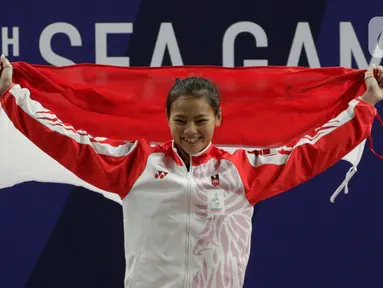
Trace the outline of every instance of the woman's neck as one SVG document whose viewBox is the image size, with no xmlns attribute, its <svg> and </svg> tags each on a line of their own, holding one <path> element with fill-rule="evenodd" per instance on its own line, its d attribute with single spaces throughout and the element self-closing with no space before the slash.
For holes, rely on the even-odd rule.
<svg viewBox="0 0 383 288">
<path fill-rule="evenodd" d="M 175 148 L 177 149 L 178 154 L 183 161 L 188 170 L 189 171 L 191 163 L 191 155 L 185 152 L 182 148 L 175 144 Z M 205 148 L 200 151 L 202 151 L 207 148 L 205 146 Z"/>
<path fill-rule="evenodd" d="M 183 150 L 182 148 L 177 147 L 177 150 L 179 155 L 185 164 L 186 165 L 188 166 L 190 163 L 190 155 L 188 154 L 184 151 Z"/>
<path fill-rule="evenodd" d="M 175 145 L 175 147 L 177 150 L 178 154 L 188 169 L 189 171 L 190 164 L 190 160 L 191 158 L 189 154 L 185 152 L 182 148 L 177 145 Z"/>
</svg>

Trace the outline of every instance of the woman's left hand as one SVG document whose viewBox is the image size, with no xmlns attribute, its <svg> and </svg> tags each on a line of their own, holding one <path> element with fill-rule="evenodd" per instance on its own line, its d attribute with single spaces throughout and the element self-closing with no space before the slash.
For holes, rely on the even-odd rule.
<svg viewBox="0 0 383 288">
<path fill-rule="evenodd" d="M 366 91 L 361 97 L 361 99 L 370 104 L 373 105 L 383 100 L 383 69 L 382 65 L 377 67 L 374 66 L 372 67 L 366 71 L 365 75 Z M 377 76 L 375 79 L 375 71 L 377 71 L 376 76 Z"/>
</svg>

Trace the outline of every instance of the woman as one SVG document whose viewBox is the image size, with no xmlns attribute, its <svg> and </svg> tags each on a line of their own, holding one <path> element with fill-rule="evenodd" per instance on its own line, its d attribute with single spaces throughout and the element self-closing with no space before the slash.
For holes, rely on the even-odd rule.
<svg viewBox="0 0 383 288">
<path fill-rule="evenodd" d="M 281 193 L 309 179 L 333 165 L 369 136 L 376 111 L 373 106 L 383 99 L 383 91 L 380 84 L 382 79 L 382 67 L 377 68 L 378 82 L 374 76 L 374 69 L 367 70 L 366 77 L 367 90 L 361 97 L 350 102 L 349 107 L 335 118 L 303 138 L 295 140 L 283 147 L 262 152 L 239 150 L 230 153 L 214 146 L 211 142 L 216 127 L 221 125 L 222 119 L 218 89 L 207 79 L 192 77 L 177 81 L 169 92 L 166 109 L 169 126 L 173 139 L 161 145 L 151 145 L 146 141 L 124 142 L 90 136 L 86 132 L 75 130 L 57 120 L 54 114 L 33 100 L 29 90 L 12 83 L 12 66 L 6 58 L 1 57 L 3 67 L 0 80 L 1 103 L 3 109 L 15 127 L 29 140 L 47 154 L 87 183 L 103 190 L 117 194 L 122 200 L 124 218 L 126 265 L 125 287 L 163 288 L 168 287 L 242 287 L 250 250 L 252 206 L 260 201 Z"/>
</svg>

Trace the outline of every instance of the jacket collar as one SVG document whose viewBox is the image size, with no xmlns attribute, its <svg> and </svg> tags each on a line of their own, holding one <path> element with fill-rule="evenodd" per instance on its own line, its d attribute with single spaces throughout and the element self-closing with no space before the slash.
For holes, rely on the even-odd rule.
<svg viewBox="0 0 383 288">
<path fill-rule="evenodd" d="M 197 166 L 203 164 L 207 162 L 212 158 L 218 158 L 219 150 L 210 142 L 207 147 L 206 146 L 203 150 L 196 154 L 190 155 L 191 159 L 191 162 L 192 166 Z M 180 155 L 179 154 L 175 144 L 175 143 L 174 139 L 165 144 L 165 148 L 169 155 L 172 156 L 175 161 L 179 166 L 183 166 L 185 165 Z"/>
</svg>

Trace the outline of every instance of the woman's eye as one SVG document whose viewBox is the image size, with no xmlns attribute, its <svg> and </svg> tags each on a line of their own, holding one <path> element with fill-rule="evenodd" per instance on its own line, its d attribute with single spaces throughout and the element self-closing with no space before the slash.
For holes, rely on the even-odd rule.
<svg viewBox="0 0 383 288">
<path fill-rule="evenodd" d="M 183 120 L 179 119 L 175 119 L 174 122 L 178 124 L 183 124 L 186 122 Z"/>
<path fill-rule="evenodd" d="M 201 119 L 197 121 L 197 123 L 202 124 L 208 121 L 207 119 Z"/>
</svg>

